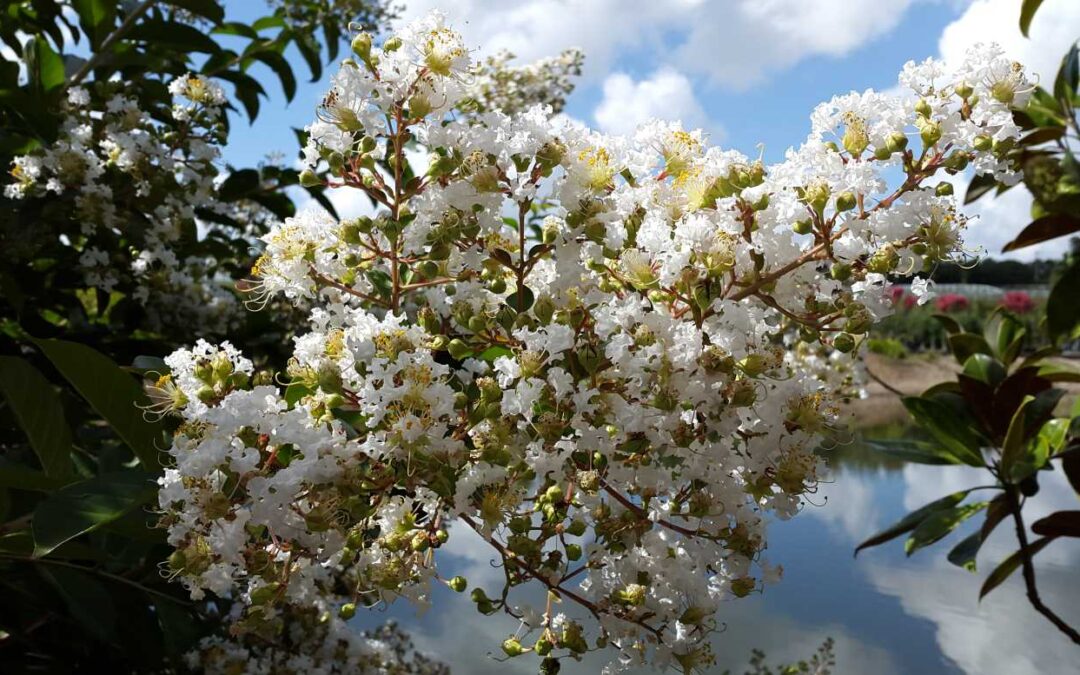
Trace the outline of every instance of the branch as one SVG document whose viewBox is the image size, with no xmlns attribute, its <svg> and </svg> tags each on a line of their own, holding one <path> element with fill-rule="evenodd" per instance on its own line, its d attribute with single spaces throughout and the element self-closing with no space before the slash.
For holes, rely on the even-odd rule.
<svg viewBox="0 0 1080 675">
<path fill-rule="evenodd" d="M 125 17 L 124 21 L 102 42 L 98 49 L 73 75 L 64 87 L 69 88 L 78 84 L 84 80 L 94 68 L 100 64 L 109 48 L 116 42 L 148 11 L 155 5 L 157 0 L 145 0 Z"/>
<path fill-rule="evenodd" d="M 1024 522 L 1021 512 L 1021 505 L 1016 493 L 1018 488 L 1009 484 L 1006 489 L 1019 543 L 1023 575 L 1028 599 L 1035 610 L 1042 614 L 1062 632 L 1075 643 L 1080 645 L 1080 633 L 1068 624 L 1044 604 L 1039 594 L 1036 584 L 1035 570 L 1033 565 Z"/>
</svg>

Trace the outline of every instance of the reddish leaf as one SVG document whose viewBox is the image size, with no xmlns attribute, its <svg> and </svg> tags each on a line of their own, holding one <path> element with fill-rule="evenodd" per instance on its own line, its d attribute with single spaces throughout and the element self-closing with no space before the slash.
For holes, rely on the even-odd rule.
<svg viewBox="0 0 1080 675">
<path fill-rule="evenodd" d="M 1080 231 L 1080 218 L 1067 214 L 1051 214 L 1037 219 L 1025 227 L 1017 237 L 1003 248 L 1003 252 L 1008 252 Z"/>
</svg>

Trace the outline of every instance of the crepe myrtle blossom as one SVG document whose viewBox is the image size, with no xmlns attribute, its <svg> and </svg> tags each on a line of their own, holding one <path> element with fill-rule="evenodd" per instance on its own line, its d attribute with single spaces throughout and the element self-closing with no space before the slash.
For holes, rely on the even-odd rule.
<svg viewBox="0 0 1080 675">
<path fill-rule="evenodd" d="M 222 211 L 225 207 L 216 200 L 215 184 L 222 137 L 222 107 L 226 99 L 219 85 L 198 75 L 187 74 L 173 80 L 168 87 L 174 98 L 173 106 L 159 113 L 173 120 L 162 125 L 127 95 L 121 82 L 95 82 L 88 88 L 76 87 L 68 91 L 58 140 L 15 159 L 10 172 L 13 180 L 3 187 L 7 198 L 24 200 L 38 199 L 46 204 L 43 215 L 69 221 L 73 226 L 62 241 L 79 251 L 78 262 L 87 285 L 108 292 L 123 291 L 146 309 L 149 328 L 162 331 L 198 327 L 201 332 L 222 334 L 243 311 L 234 294 L 219 283 L 216 260 L 177 254 L 186 232 L 194 231 L 197 208 Z"/>
<path fill-rule="evenodd" d="M 486 541 L 505 572 L 504 587 L 470 589 L 479 612 L 512 614 L 522 626 L 501 645 L 508 656 L 535 653 L 545 673 L 594 649 L 614 649 L 611 671 L 645 662 L 697 672 L 713 661 L 708 641 L 720 603 L 758 592 L 782 571 L 764 558 L 767 518 L 795 516 L 823 468 L 813 450 L 839 427 L 837 403 L 859 388 L 853 357 L 872 325 L 893 310 L 888 275 L 911 275 L 966 256 L 961 244 L 965 221 L 941 177 L 967 168 L 1005 177 L 1004 152 L 1017 133 L 1008 110 L 1028 89 L 1022 73 L 992 48 L 976 48 L 955 75 L 934 61 L 904 68 L 910 95 L 850 94 L 818 107 L 808 140 L 773 166 L 709 145 L 704 135 L 667 122 L 647 122 L 633 137 L 609 137 L 536 108 L 510 116 L 492 111 L 464 119 L 446 114 L 465 93 L 470 65 L 461 39 L 434 13 L 378 46 L 359 34 L 308 132 L 307 163 L 330 170 L 325 181 L 309 169 L 304 182 L 361 191 L 380 207 L 374 216 L 339 222 L 320 212 L 301 213 L 267 235 L 267 251 L 253 270 L 256 292 L 312 304 L 311 320 L 285 373 L 259 372 L 229 345 L 202 344 L 169 357 L 174 369 L 157 400 L 180 418 L 159 500 L 174 552 L 169 570 L 198 597 L 207 591 L 248 601 L 232 631 L 261 631 L 280 606 L 334 602 L 372 606 L 402 598 L 426 608 L 434 582 L 465 592 L 469 580 L 440 575 L 440 547 L 466 527 Z M 548 604 L 530 607 L 513 589 L 528 582 L 548 589 Z M 404 152 L 415 141 L 431 153 L 428 167 L 410 167 Z M 572 603 L 592 622 L 558 613 Z"/>
</svg>

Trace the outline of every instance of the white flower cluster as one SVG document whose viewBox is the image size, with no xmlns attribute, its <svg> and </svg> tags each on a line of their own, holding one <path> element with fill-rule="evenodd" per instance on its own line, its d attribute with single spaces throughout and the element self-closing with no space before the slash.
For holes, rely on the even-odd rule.
<svg viewBox="0 0 1080 675">
<path fill-rule="evenodd" d="M 1008 113 L 1029 85 L 994 49 L 975 51 L 959 73 L 945 76 L 934 62 L 904 69 L 914 96 L 850 95 L 819 107 L 809 139 L 774 167 L 707 145 L 703 135 L 663 121 L 646 124 L 632 137 L 607 137 L 536 108 L 511 116 L 492 112 L 464 121 L 449 118 L 470 64 L 462 41 L 434 13 L 377 48 L 361 34 L 310 129 L 307 162 L 330 166 L 329 185 L 361 190 L 381 209 L 375 216 L 343 222 L 312 212 L 290 219 L 267 237 L 267 251 L 254 270 L 260 292 L 313 302 L 310 333 L 297 338 L 283 391 L 226 344 L 175 353 L 154 395 L 182 418 L 160 497 L 175 554 L 170 566 L 196 596 L 207 590 L 251 600 L 235 631 L 258 630 L 270 604 L 310 604 L 333 597 L 368 605 L 404 597 L 423 606 L 438 575 L 438 549 L 457 528 L 471 528 L 490 544 L 506 573 L 506 588 L 472 590 L 478 611 L 520 617 L 523 629 L 502 644 L 508 656 L 534 651 L 550 673 L 560 659 L 613 645 L 623 666 L 650 660 L 691 671 L 712 661 L 707 642 L 719 603 L 757 591 L 781 571 L 764 560 L 766 517 L 793 517 L 819 475 L 815 447 L 836 424 L 836 402 L 854 387 L 852 356 L 874 322 L 889 312 L 888 275 L 908 275 L 961 255 L 963 223 L 940 172 L 1007 171 L 1000 159 L 1018 134 Z M 600 625 L 594 641 L 576 620 L 511 600 L 512 587 L 531 581 L 584 608 Z M 414 139 L 427 146 L 432 161 L 424 174 L 413 173 L 404 152 Z M 460 592 L 466 579 L 443 580 Z"/>
<path fill-rule="evenodd" d="M 108 292 L 125 289 L 147 309 L 150 327 L 159 330 L 168 325 L 198 325 L 211 332 L 223 332 L 240 311 L 236 298 L 215 279 L 216 264 L 202 257 L 177 255 L 182 241 L 195 235 L 196 208 L 220 208 L 215 200 L 215 163 L 219 158 L 221 108 L 225 99 L 221 89 L 215 82 L 190 74 L 173 80 L 168 89 L 177 99 L 170 112 L 176 125 L 160 126 L 114 83 L 95 83 L 97 97 L 84 87 L 69 90 L 59 139 L 15 160 L 11 171 L 14 181 L 4 187 L 7 198 L 52 200 L 58 195 L 69 211 L 62 215 L 79 225 L 65 240 L 80 252 L 78 259 L 88 285 Z"/>
<path fill-rule="evenodd" d="M 466 109 L 476 113 L 497 110 L 505 114 L 512 115 L 524 112 L 529 106 L 537 104 L 549 106 L 554 114 L 560 113 L 575 85 L 574 79 L 581 74 L 584 61 L 584 53 L 579 49 L 567 49 L 555 57 L 545 58 L 529 64 L 513 65 L 514 54 L 504 50 L 475 65 L 470 86 L 470 101 L 463 104 Z"/>
</svg>

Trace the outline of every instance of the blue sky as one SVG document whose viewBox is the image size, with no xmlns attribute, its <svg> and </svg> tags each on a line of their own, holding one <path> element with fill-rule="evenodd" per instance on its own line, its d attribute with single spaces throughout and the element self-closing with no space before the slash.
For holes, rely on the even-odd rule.
<svg viewBox="0 0 1080 675">
<path fill-rule="evenodd" d="M 934 56 L 956 61 L 971 43 L 992 40 L 1051 82 L 1058 61 L 1070 42 L 1080 36 L 1080 1 L 1046 0 L 1033 25 L 1030 39 L 1022 38 L 1016 25 L 1021 0 L 405 0 L 403 21 L 434 8 L 445 12 L 479 57 L 506 48 L 525 61 L 552 55 L 572 45 L 586 51 L 586 68 L 565 112 L 605 131 L 624 132 L 651 116 L 675 119 L 706 129 L 714 142 L 756 156 L 762 143 L 766 161 L 779 160 L 787 147 L 800 143 L 809 129 L 809 113 L 817 103 L 848 91 L 894 87 L 897 73 L 906 61 Z M 311 120 L 333 65 L 318 83 L 301 82 L 296 98 L 288 105 L 271 73 L 259 72 L 271 96 L 253 127 L 237 118 L 225 159 L 236 165 L 251 165 L 273 150 L 292 155 L 296 146 L 288 127 L 302 127 Z M 1020 189 L 975 208 L 980 217 L 969 238 L 993 254 L 1026 223 L 1030 198 Z M 229 0 L 227 18 L 251 21 L 266 11 L 260 0 Z M 1020 257 L 1061 255 L 1063 243 L 1024 252 Z M 298 75 L 308 72 L 296 54 L 291 55 Z"/>
</svg>

